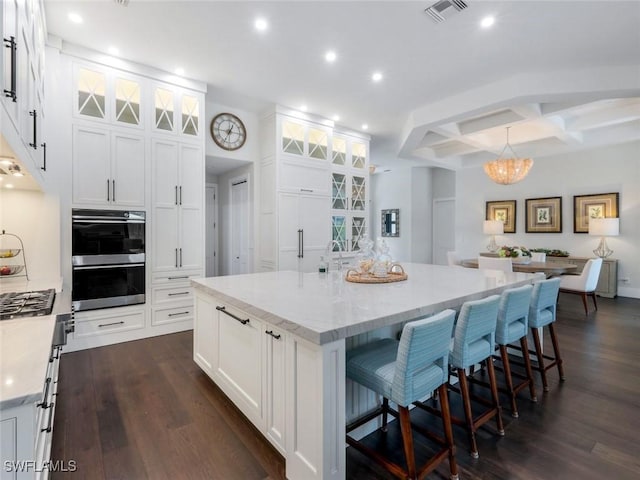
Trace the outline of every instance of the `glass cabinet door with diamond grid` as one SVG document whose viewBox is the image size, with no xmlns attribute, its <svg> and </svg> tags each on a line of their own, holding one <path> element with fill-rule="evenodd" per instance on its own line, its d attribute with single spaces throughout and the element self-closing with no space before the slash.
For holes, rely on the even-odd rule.
<svg viewBox="0 0 640 480">
<path fill-rule="evenodd" d="M 333 245 L 333 251 L 337 252 L 339 243 L 341 251 L 350 252 L 355 252 L 359 250 L 359 241 L 367 230 L 369 213 L 369 197 L 368 140 L 361 139 L 334 134 L 332 139 L 331 162 L 331 188 L 332 240 L 337 241 Z"/>
</svg>

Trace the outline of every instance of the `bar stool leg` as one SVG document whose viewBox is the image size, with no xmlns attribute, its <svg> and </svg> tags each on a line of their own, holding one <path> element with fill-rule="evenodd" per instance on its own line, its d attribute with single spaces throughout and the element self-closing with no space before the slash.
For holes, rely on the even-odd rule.
<svg viewBox="0 0 640 480">
<path fill-rule="evenodd" d="M 518 418 L 519 414 L 517 410 L 516 397 L 516 393 L 514 390 L 510 367 L 509 359 L 506 345 L 500 345 L 500 350 L 504 371 L 504 373 L 507 389 L 510 396 L 512 415 L 514 418 Z"/>
<path fill-rule="evenodd" d="M 499 402 L 499 397 L 498 393 L 496 377 L 493 362 L 491 357 L 488 357 L 485 361 L 490 380 L 491 391 L 493 399 L 494 407 L 497 409 L 496 418 L 498 434 L 502 436 L 504 435 L 504 428 L 501 413 L 501 408 Z"/>
<path fill-rule="evenodd" d="M 464 369 L 458 368 L 457 370 L 464 409 L 467 426 L 467 430 L 471 447 L 471 456 L 474 458 L 479 458 L 479 454 L 475 437 L 475 429 L 471 406 L 470 394 L 465 371 Z"/>
<path fill-rule="evenodd" d="M 555 333 L 555 328 L 553 323 L 549 324 L 549 329 L 554 351 L 555 361 L 558 369 L 560 380 L 564 382 L 565 378 L 563 368 L 563 363 L 562 359 L 560 355 L 559 347 L 556 334 Z"/>
<path fill-rule="evenodd" d="M 541 374 L 543 386 L 543 391 L 548 392 L 549 390 L 544 363 L 543 353 L 541 344 L 540 340 L 540 336 L 537 328 L 532 328 L 532 332 L 534 339 L 536 353 L 538 361 L 538 369 Z"/>
<path fill-rule="evenodd" d="M 529 353 L 527 337 L 523 336 L 520 341 L 525 367 L 526 372 L 529 380 L 529 387 L 531 400 L 534 402 L 537 402 L 537 396 L 535 388 L 535 384 L 533 374 Z"/>
<path fill-rule="evenodd" d="M 382 425 L 381 429 L 384 433 L 388 431 L 387 425 L 389 406 L 389 402 L 387 398 L 383 396 L 382 413 Z"/>
<path fill-rule="evenodd" d="M 403 444 L 407 466 L 407 471 L 409 479 L 416 479 L 416 469 L 411 426 L 409 414 L 409 410 L 407 407 L 398 405 L 398 408 Z"/>
<path fill-rule="evenodd" d="M 450 480 L 457 480 L 458 478 L 457 464 L 455 458 L 455 447 L 452 428 L 450 409 L 446 384 L 442 384 L 438 389 L 441 405 L 443 427 L 446 443 L 449 449 L 448 456 L 450 471 Z"/>
</svg>

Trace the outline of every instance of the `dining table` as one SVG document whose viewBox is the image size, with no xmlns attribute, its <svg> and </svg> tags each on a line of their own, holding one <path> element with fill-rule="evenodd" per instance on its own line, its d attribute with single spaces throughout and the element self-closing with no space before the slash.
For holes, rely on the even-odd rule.
<svg viewBox="0 0 640 480">
<path fill-rule="evenodd" d="M 568 262 L 564 263 L 556 262 L 542 262 L 532 261 L 528 263 L 521 263 L 513 262 L 512 267 L 514 272 L 533 273 L 542 272 L 548 278 L 565 274 L 571 274 L 577 269 L 577 265 Z M 471 259 L 466 259 L 461 261 L 461 266 L 469 268 L 478 268 L 478 258 L 473 258 Z"/>
</svg>

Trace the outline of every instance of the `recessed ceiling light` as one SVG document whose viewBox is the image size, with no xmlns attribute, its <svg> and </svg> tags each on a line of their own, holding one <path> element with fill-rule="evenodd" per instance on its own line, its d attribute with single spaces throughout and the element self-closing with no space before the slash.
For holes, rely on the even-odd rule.
<svg viewBox="0 0 640 480">
<path fill-rule="evenodd" d="M 111 47 L 108 47 L 108 53 L 115 56 L 119 55 L 119 49 L 113 46 L 109 46 Z"/>
<path fill-rule="evenodd" d="M 176 75 L 180 76 L 184 75 L 185 72 L 183 68 L 180 67 L 176 68 L 175 71 L 174 71 Z"/>
<path fill-rule="evenodd" d="M 361 128 L 363 129 L 361 130 L 368 130 L 369 127 L 368 124 L 362 124 Z"/>
<path fill-rule="evenodd" d="M 78 24 L 84 23 L 83 22 L 83 18 L 78 14 L 74 12 L 72 12 L 68 14 L 68 19 L 72 22 Z"/>
<path fill-rule="evenodd" d="M 306 104 L 305 106 L 304 104 L 300 106 L 300 110 L 304 112 L 307 112 L 308 108 Z"/>
<path fill-rule="evenodd" d="M 381 72 L 374 72 L 371 77 L 374 82 L 380 82 L 383 78 L 383 76 Z"/>
<path fill-rule="evenodd" d="M 337 122 L 338 121 L 340 120 L 340 116 L 338 115 L 334 115 L 332 118 L 333 120 Z"/>
<path fill-rule="evenodd" d="M 482 19 L 480 24 L 482 28 L 489 28 L 494 25 L 495 21 L 495 17 L 491 16 L 487 16 Z"/>
<path fill-rule="evenodd" d="M 5 188 L 11 189 L 15 187 L 11 184 L 7 184 L 6 183 Z"/>
<path fill-rule="evenodd" d="M 263 32 L 267 30 L 269 25 L 265 18 L 257 18 L 254 23 L 254 26 L 257 31 Z"/>
<path fill-rule="evenodd" d="M 13 164 L 14 157 L 0 157 L 0 164 L 2 164 L 8 166 Z"/>
<path fill-rule="evenodd" d="M 337 56 L 335 52 L 333 51 L 327 51 L 325 54 L 325 60 L 330 63 L 332 63 L 336 60 Z"/>
</svg>

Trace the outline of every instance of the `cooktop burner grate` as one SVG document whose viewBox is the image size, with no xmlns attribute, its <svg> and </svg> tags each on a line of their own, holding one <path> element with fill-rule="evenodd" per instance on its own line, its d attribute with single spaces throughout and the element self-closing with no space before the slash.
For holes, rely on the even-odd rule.
<svg viewBox="0 0 640 480">
<path fill-rule="evenodd" d="M 27 316 L 42 316 L 51 314 L 55 297 L 55 289 L 49 289 L 47 290 L 0 294 L 0 320 L 10 319 Z"/>
</svg>

